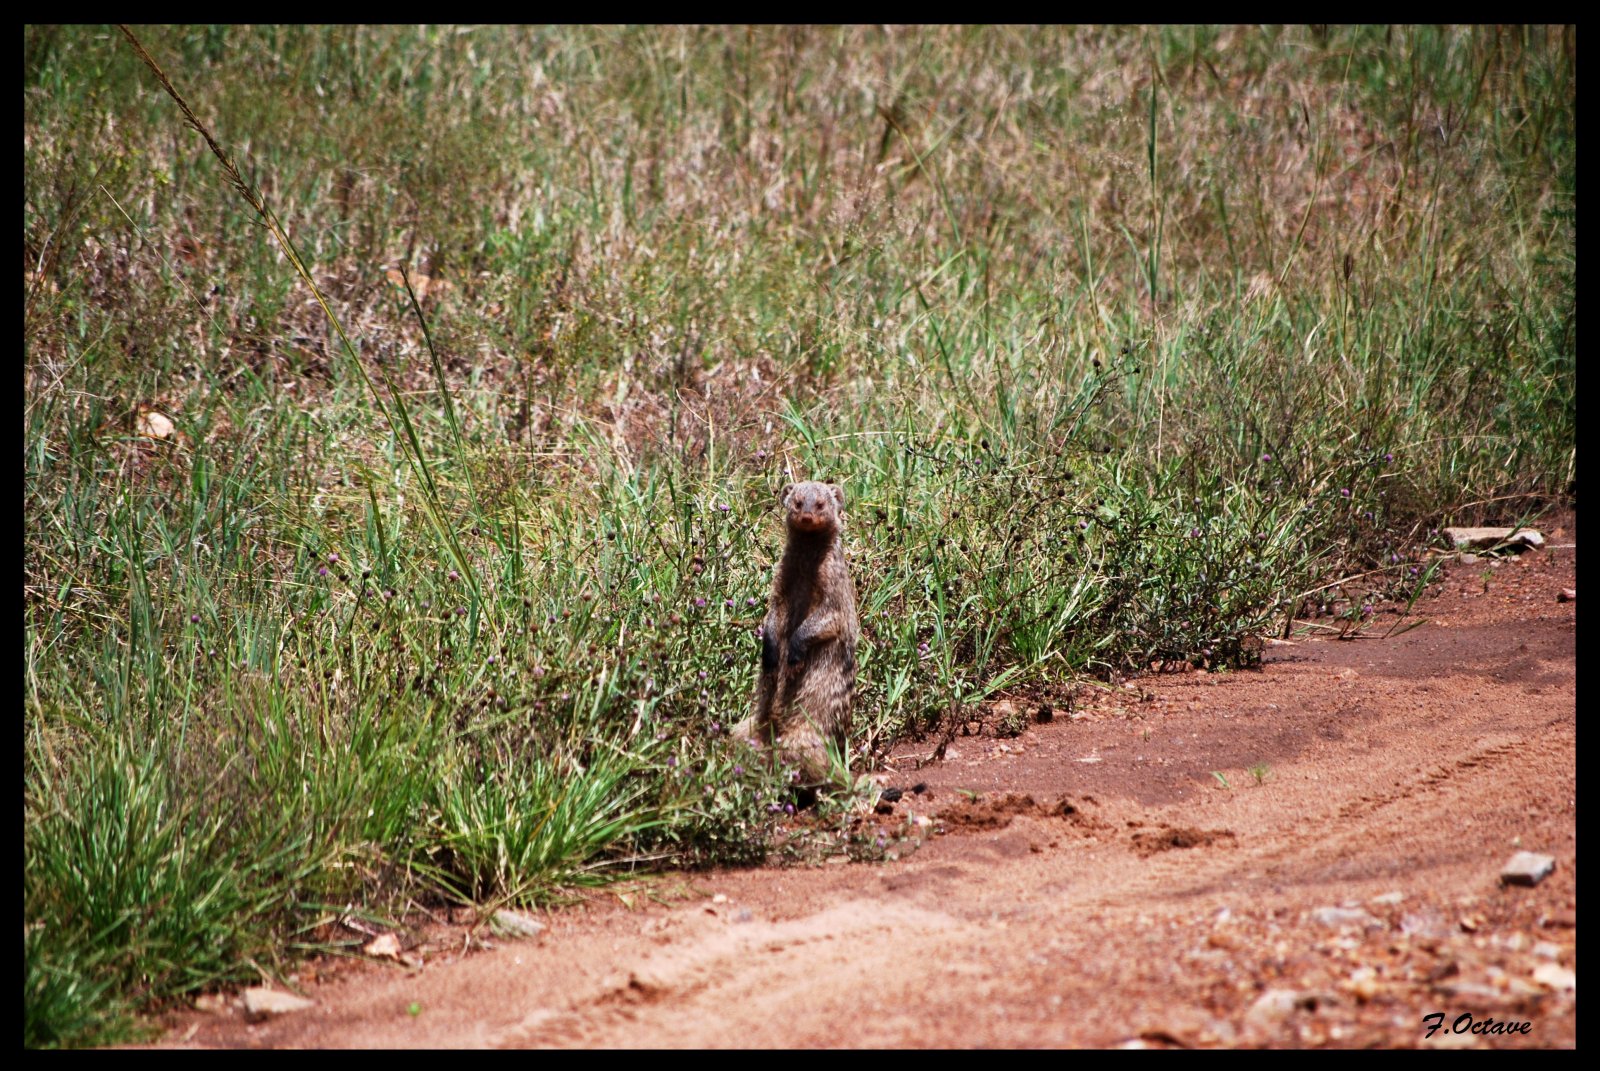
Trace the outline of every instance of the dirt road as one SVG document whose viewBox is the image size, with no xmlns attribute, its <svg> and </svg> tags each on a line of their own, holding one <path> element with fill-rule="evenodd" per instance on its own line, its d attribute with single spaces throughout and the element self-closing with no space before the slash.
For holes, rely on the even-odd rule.
<svg viewBox="0 0 1600 1071">
<path fill-rule="evenodd" d="M 234 1009 L 176 1014 L 165 1044 L 183 1046 L 799 1047 L 926 1046 L 1566 1046 L 1575 1045 L 1575 602 L 1557 602 L 1558 591 L 1575 587 L 1575 523 L 1545 531 L 1553 548 L 1499 565 L 1456 566 L 1417 610 L 1430 623 L 1391 639 L 1305 640 L 1266 648 L 1263 670 L 1147 677 L 1011 739 L 957 738 L 942 765 L 914 772 L 907 760 L 890 777 L 907 792 L 895 809 L 935 818 L 922 847 L 900 861 L 670 876 L 549 916 L 542 936 L 461 955 L 462 929 L 431 930 L 420 969 L 374 963 L 332 968 L 303 988 L 316 1007 L 252 1026 Z M 1554 856 L 1555 873 L 1535 887 L 1501 886 L 1500 867 L 1519 848 Z M 1526 1033 L 1484 1032 L 1485 1021 L 1528 1024 Z"/>
</svg>

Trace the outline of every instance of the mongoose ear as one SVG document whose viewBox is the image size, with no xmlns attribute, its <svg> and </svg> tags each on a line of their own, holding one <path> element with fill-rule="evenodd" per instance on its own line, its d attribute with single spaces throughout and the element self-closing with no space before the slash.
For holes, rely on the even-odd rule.
<svg viewBox="0 0 1600 1071">
<path fill-rule="evenodd" d="M 842 510 L 845 503 L 842 488 L 834 484 L 830 489 L 837 506 Z"/>
<path fill-rule="evenodd" d="M 796 485 L 791 483 L 784 486 L 779 495 L 780 502 L 787 503 L 788 500 Z"/>
</svg>

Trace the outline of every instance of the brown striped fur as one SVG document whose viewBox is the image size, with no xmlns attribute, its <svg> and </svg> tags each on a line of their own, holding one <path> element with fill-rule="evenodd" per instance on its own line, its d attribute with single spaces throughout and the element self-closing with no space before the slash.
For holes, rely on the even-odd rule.
<svg viewBox="0 0 1600 1071">
<path fill-rule="evenodd" d="M 774 747 L 782 761 L 797 766 L 806 784 L 821 784 L 828 776 L 827 742 L 831 740 L 842 750 L 846 745 L 855 680 L 859 624 L 854 587 L 847 569 L 841 538 L 843 495 L 839 488 L 819 481 L 788 485 L 780 495 L 788 533 L 785 551 L 777 566 L 762 634 L 762 664 L 754 700 L 755 712 L 739 729 L 748 738 Z"/>
</svg>

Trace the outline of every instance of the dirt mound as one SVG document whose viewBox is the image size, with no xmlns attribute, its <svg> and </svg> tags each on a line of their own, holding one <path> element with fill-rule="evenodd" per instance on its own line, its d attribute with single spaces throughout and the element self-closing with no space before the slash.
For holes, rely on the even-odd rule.
<svg viewBox="0 0 1600 1071">
<path fill-rule="evenodd" d="M 1164 825 L 1159 830 L 1134 832 L 1131 839 L 1135 851 L 1143 857 L 1169 850 L 1209 846 L 1219 843 L 1232 843 L 1238 839 L 1230 830 L 1202 830 L 1192 827 L 1176 828 Z"/>
</svg>

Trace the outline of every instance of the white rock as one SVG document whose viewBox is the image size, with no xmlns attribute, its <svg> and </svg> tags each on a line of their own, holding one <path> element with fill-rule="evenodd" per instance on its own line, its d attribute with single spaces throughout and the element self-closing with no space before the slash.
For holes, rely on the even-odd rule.
<svg viewBox="0 0 1600 1071">
<path fill-rule="evenodd" d="M 401 955 L 401 947 L 398 939 L 394 933 L 386 933 L 378 936 L 364 946 L 362 950 L 364 954 L 376 958 L 386 958 L 398 960 Z"/>
<path fill-rule="evenodd" d="M 205 993 L 195 998 L 194 1006 L 197 1011 L 210 1014 L 220 1013 L 227 1009 L 229 1002 L 225 995 L 218 993 Z"/>
<path fill-rule="evenodd" d="M 172 437 L 175 427 L 170 418 L 156 410 L 142 408 L 136 419 L 136 433 L 145 438 L 160 440 Z"/>
<path fill-rule="evenodd" d="M 505 909 L 495 911 L 491 924 L 498 931 L 507 936 L 517 938 L 527 938 L 537 936 L 545 930 L 545 924 L 530 915 Z"/>
<path fill-rule="evenodd" d="M 314 1002 L 285 992 L 273 990 L 262 987 L 250 987 L 242 993 L 245 1016 L 250 1022 L 258 1022 L 274 1016 L 288 1014 L 306 1009 L 314 1006 Z"/>
<path fill-rule="evenodd" d="M 1534 981 L 1553 990 L 1570 990 L 1575 991 L 1576 981 L 1575 972 L 1557 964 L 1547 962 L 1539 965 L 1532 971 L 1532 977 Z"/>
<path fill-rule="evenodd" d="M 1452 527 L 1444 529 L 1445 538 L 1457 549 L 1491 549 L 1502 545 L 1515 546 L 1519 545 L 1534 549 L 1541 549 L 1545 542 L 1544 537 L 1536 530 L 1526 528 L 1518 530 L 1507 527 Z"/>
<path fill-rule="evenodd" d="M 1382 929 L 1386 924 L 1364 910 L 1358 908 L 1330 907 L 1316 908 L 1311 914 L 1311 919 L 1318 924 L 1332 928 L 1345 929 L 1359 927 L 1363 929 Z"/>
<path fill-rule="evenodd" d="M 1303 997 L 1298 991 L 1286 989 L 1269 989 L 1254 1002 L 1244 1017 L 1243 1025 L 1248 1031 L 1271 1032 L 1293 1013 Z"/>
</svg>

